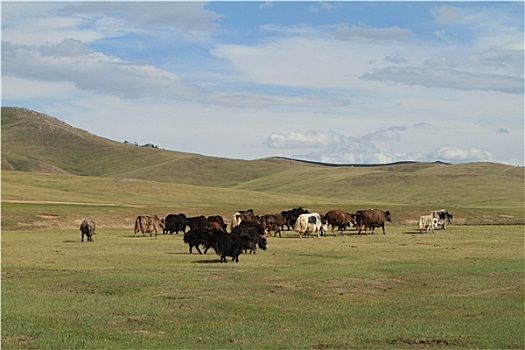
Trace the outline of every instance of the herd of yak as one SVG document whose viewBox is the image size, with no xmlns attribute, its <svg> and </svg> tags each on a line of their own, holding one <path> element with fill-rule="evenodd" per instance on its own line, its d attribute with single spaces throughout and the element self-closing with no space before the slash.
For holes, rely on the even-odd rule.
<svg viewBox="0 0 525 350">
<path fill-rule="evenodd" d="M 282 229 L 293 230 L 301 236 L 308 237 L 315 233 L 319 237 L 327 234 L 329 225 L 334 236 L 336 227 L 340 234 L 344 236 L 344 230 L 349 226 L 354 226 L 360 235 L 363 230 L 371 229 L 373 235 L 374 229 L 381 227 L 385 235 L 385 222 L 391 222 L 391 212 L 374 209 L 360 210 L 354 214 L 344 210 L 331 210 L 324 214 L 312 213 L 300 207 L 275 214 L 255 215 L 253 210 L 241 211 L 234 214 L 229 225 L 230 232 L 226 231 L 228 226 L 220 215 L 206 217 L 204 216 L 188 217 L 184 214 L 169 214 L 164 218 L 160 218 L 156 215 L 141 215 L 136 218 L 134 229 L 135 237 L 139 231 L 144 237 L 146 233 L 157 235 L 161 228 L 164 234 L 184 232 L 184 242 L 188 244 L 190 253 L 195 249 L 202 255 L 201 246 L 205 254 L 212 247 L 220 257 L 220 262 L 226 262 L 226 257 L 231 257 L 233 261 L 238 262 L 239 255 L 243 252 L 255 253 L 257 247 L 264 250 L 268 249 L 266 234 L 281 235 Z M 430 215 L 421 216 L 419 222 L 419 230 L 427 232 L 430 228 L 433 232 L 435 227 L 445 228 L 447 222 L 451 222 L 452 216 L 447 210 L 433 210 Z M 83 221 L 80 227 L 82 243 L 85 235 L 88 241 L 93 241 L 96 224 L 93 218 L 89 217 Z"/>
</svg>

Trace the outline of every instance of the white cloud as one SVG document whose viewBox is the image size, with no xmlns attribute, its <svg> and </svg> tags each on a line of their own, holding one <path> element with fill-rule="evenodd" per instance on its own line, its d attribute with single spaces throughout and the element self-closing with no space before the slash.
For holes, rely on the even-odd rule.
<svg viewBox="0 0 525 350">
<path fill-rule="evenodd" d="M 394 141 L 399 142 L 402 138 L 401 134 L 409 128 L 405 126 L 393 126 L 386 129 L 380 129 L 376 131 L 370 133 L 365 136 L 368 141 L 373 142 L 381 143 L 382 142 L 389 142 Z"/>
<path fill-rule="evenodd" d="M 399 28 L 376 28 L 360 26 L 349 27 L 343 26 L 315 26 L 301 24 L 290 26 L 267 24 L 260 29 L 269 34 L 268 39 L 248 45 L 244 44 L 218 44 L 210 51 L 212 55 L 228 63 L 232 70 L 224 78 L 237 80 L 254 84 L 289 87 L 312 87 L 320 89 L 357 89 L 365 84 L 357 78 L 374 67 L 383 67 L 393 62 L 408 63 L 404 56 L 407 52 L 416 53 L 412 60 L 423 62 L 417 56 L 431 54 L 428 48 L 414 47 L 414 42 L 389 40 L 393 38 L 410 36 L 409 31 Z"/>
<path fill-rule="evenodd" d="M 66 39 L 73 39 L 88 43 L 104 38 L 118 36 L 122 34 L 122 22 L 118 25 L 114 22 L 107 26 L 100 28 L 96 24 L 103 21 L 106 17 L 93 19 L 79 14 L 61 14 L 60 11 L 69 3 L 63 2 L 4 2 L 2 5 L 2 41 L 25 45 L 57 44 Z"/>
<path fill-rule="evenodd" d="M 56 96 L 62 96 L 67 99 L 71 99 L 75 94 L 77 90 L 72 82 L 54 82 L 29 80 L 11 76 L 4 75 L 2 78 L 2 85 L 10 87 L 8 89 L 4 88 L 2 90 L 2 100 L 19 101 L 24 104 L 28 96 L 31 96 L 32 101 L 46 100 L 53 101 L 62 100 Z"/>
<path fill-rule="evenodd" d="M 334 33 L 334 37 L 339 40 L 347 41 L 353 38 L 363 38 L 373 40 L 384 40 L 391 39 L 404 38 L 411 37 L 413 34 L 411 30 L 398 27 L 382 28 L 367 27 L 362 25 L 354 25 L 350 27 L 348 26 L 342 26 L 336 29 Z"/>
<path fill-rule="evenodd" d="M 388 134 L 393 130 L 378 130 L 374 132 L 360 137 L 346 136 L 331 131 L 327 132 L 309 131 L 305 133 L 297 132 L 291 132 L 285 135 L 277 133 L 274 133 L 269 136 L 266 143 L 269 148 L 274 149 L 288 149 L 295 150 L 294 157 L 304 159 L 316 160 L 321 162 L 341 164 L 346 163 L 362 164 L 369 163 L 388 163 L 398 160 L 396 156 L 383 149 L 378 145 L 385 140 L 380 137 L 385 134 L 387 139 L 392 136 Z"/>
<path fill-rule="evenodd" d="M 206 3 L 200 2 L 163 1 L 154 3 L 133 1 L 101 2 L 67 2 L 20 3 L 12 2 L 2 4 L 2 40 L 15 43 L 29 45 L 36 45 L 44 43 L 56 44 L 66 39 L 76 39 L 88 44 L 100 39 L 117 38 L 131 33 L 149 37 L 160 37 L 165 41 L 181 40 L 205 42 L 209 41 L 212 33 L 216 28 L 215 21 L 222 16 L 211 11 L 205 9 Z"/>
<path fill-rule="evenodd" d="M 273 1 L 264 1 L 259 7 L 262 9 L 269 9 L 273 8 Z"/>
<path fill-rule="evenodd" d="M 480 161 L 492 161 L 493 159 L 492 155 L 488 152 L 477 148 L 464 148 L 456 146 L 450 145 L 442 145 L 429 155 L 429 157 L 434 159 L 441 160 L 448 162 L 457 162 Z"/>
<path fill-rule="evenodd" d="M 80 2 L 76 3 L 68 2 L 62 13 L 77 16 L 82 16 L 92 23 L 101 31 L 115 30 L 122 33 L 131 33 L 147 37 L 153 37 L 168 42 L 179 40 L 194 42 L 208 42 L 213 31 L 216 27 L 215 21 L 222 16 L 205 9 L 206 2 L 180 1 L 164 1 L 152 3 L 143 1 L 109 2 L 96 2 Z"/>
<path fill-rule="evenodd" d="M 145 96 L 171 97 L 176 99 L 196 94 L 198 89 L 185 82 L 174 73 L 164 71 L 153 66 L 128 62 L 117 57 L 112 57 L 91 50 L 77 40 L 68 39 L 56 45 L 24 46 L 4 43 L 2 55 L 2 66 L 4 75 L 18 77 L 24 79 L 34 79 L 38 81 L 63 82 L 72 82 L 80 89 L 88 91 L 106 93 L 133 98 L 137 98 Z"/>
<path fill-rule="evenodd" d="M 283 148 L 288 149 L 292 149 L 319 148 L 336 147 L 344 141 L 343 136 L 332 132 L 324 133 L 326 132 L 309 131 L 305 133 L 295 132 L 291 132 L 287 135 L 275 133 L 269 136 L 267 143 L 268 147 L 275 149 Z"/>
<path fill-rule="evenodd" d="M 453 23 L 459 21 L 463 17 L 460 8 L 455 6 L 446 5 L 434 7 L 430 10 L 430 14 L 435 18 L 436 22 L 440 24 L 444 24 Z"/>
<path fill-rule="evenodd" d="M 524 90 L 524 82 L 523 78 L 513 76 L 493 74 L 475 73 L 449 69 L 437 68 L 432 69 L 428 68 L 406 67 L 386 67 L 388 68 L 376 69 L 371 72 L 362 74 L 361 79 L 367 80 L 396 82 L 411 85 L 418 85 L 428 87 L 434 87 L 463 90 L 476 90 L 497 91 L 506 93 L 523 94 Z"/>
<path fill-rule="evenodd" d="M 406 58 L 402 57 L 394 56 L 395 57 L 388 56 L 384 58 L 385 61 L 392 64 L 407 64 L 408 62 Z"/>
<path fill-rule="evenodd" d="M 513 32 L 506 43 L 500 42 L 499 46 L 486 46 L 478 47 L 466 46 L 462 43 L 449 43 L 445 44 L 419 40 L 413 38 L 409 40 L 393 40 L 397 38 L 409 38 L 414 34 L 401 28 L 371 28 L 363 26 L 343 26 L 335 29 L 327 27 L 297 26 L 290 27 L 266 26 L 266 30 L 272 29 L 277 35 L 270 40 L 252 45 L 218 45 L 211 51 L 213 55 L 230 63 L 236 77 L 241 81 L 259 84 L 295 87 L 308 87 L 340 89 L 365 89 L 369 87 L 366 83 L 373 81 L 385 83 L 396 82 L 413 86 L 436 87 L 445 89 L 473 91 L 480 90 L 519 94 L 524 92 L 523 68 L 524 54 L 523 47 L 512 43 L 522 42 L 523 33 Z M 345 41 L 334 40 L 334 36 Z"/>
<path fill-rule="evenodd" d="M 320 37 L 321 36 L 294 36 L 283 38 L 279 38 L 257 45 L 250 46 L 244 45 L 218 45 L 210 52 L 215 56 L 230 63 L 239 80 L 255 84 L 271 85 L 287 87 L 301 87 L 323 89 L 351 89 L 354 83 L 359 83 L 358 76 L 370 68 L 370 58 L 381 59 L 385 56 L 382 52 L 384 48 L 376 46 L 363 47 L 361 43 L 343 42 Z"/>
<path fill-rule="evenodd" d="M 336 164 L 380 164 L 411 160 L 432 162 L 438 160 L 453 163 L 475 161 L 493 161 L 492 153 L 473 147 L 463 147 L 455 145 L 442 145 L 435 149 L 431 149 L 426 153 L 419 151 L 407 151 L 402 149 L 407 137 L 412 137 L 417 134 L 431 146 L 431 139 L 434 127 L 427 123 L 419 123 L 409 126 L 393 126 L 386 129 L 379 129 L 369 133 L 358 136 L 348 136 L 333 132 L 308 131 L 304 133 L 300 132 L 291 132 L 287 134 L 273 133 L 269 136 L 266 142 L 267 146 L 272 149 L 286 149 L 293 150 L 293 157 L 296 158 Z"/>
<path fill-rule="evenodd" d="M 496 73 L 503 76 L 523 77 L 524 71 L 523 72 L 524 53 L 523 48 L 519 49 L 509 49 L 495 48 L 490 50 L 474 53 L 464 57 L 456 56 L 440 56 L 431 58 L 424 62 L 424 67 L 435 69 L 460 69 L 466 72 L 470 72 L 473 74 L 483 74 L 490 75 Z"/>
</svg>

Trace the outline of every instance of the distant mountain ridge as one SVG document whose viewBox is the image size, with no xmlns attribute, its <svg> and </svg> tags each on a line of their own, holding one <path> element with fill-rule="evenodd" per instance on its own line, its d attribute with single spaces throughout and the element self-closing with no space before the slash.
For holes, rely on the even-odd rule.
<svg viewBox="0 0 525 350">
<path fill-rule="evenodd" d="M 301 162 L 309 164 L 321 165 L 331 167 L 372 167 L 389 166 L 394 165 L 413 164 L 422 163 L 415 161 L 401 161 L 389 163 L 379 164 L 347 164 L 327 163 L 315 161 L 304 160 L 285 157 L 278 156 L 274 158 L 287 160 L 292 161 Z M 450 165 L 450 163 L 440 161 L 436 161 L 432 163 L 439 164 Z"/>
</svg>

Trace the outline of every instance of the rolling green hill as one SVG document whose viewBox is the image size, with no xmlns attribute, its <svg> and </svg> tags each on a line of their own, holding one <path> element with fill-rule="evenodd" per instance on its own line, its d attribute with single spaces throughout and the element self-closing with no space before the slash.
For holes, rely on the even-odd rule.
<svg viewBox="0 0 525 350">
<path fill-rule="evenodd" d="M 58 173 L 76 175 L 142 179 L 152 181 L 168 182 L 223 187 L 233 186 L 272 174 L 276 171 L 297 167 L 290 161 L 275 159 L 249 161 L 210 157 L 199 155 L 131 145 L 102 138 L 71 126 L 55 118 L 23 108 L 9 107 L 2 107 L 2 170 L 12 170 L 28 172 Z"/>
<path fill-rule="evenodd" d="M 367 207 L 395 208 L 398 218 L 407 222 L 431 209 L 446 208 L 460 214 L 464 219 L 461 223 L 473 223 L 480 218 L 482 223 L 523 223 L 524 191 L 524 168 L 493 163 L 469 163 L 453 165 L 441 163 L 406 163 L 372 166 L 336 166 L 304 162 L 281 158 L 270 158 L 250 161 L 218 158 L 121 143 L 102 138 L 71 126 L 55 118 L 23 108 L 2 107 L 2 197 L 4 213 L 3 226 L 6 222 L 5 213 L 24 203 L 75 202 L 124 206 L 126 214 L 145 206 L 163 211 L 184 210 L 228 212 L 248 206 L 267 211 L 287 209 L 297 205 L 311 206 L 320 211 L 337 206 L 355 210 Z"/>
</svg>

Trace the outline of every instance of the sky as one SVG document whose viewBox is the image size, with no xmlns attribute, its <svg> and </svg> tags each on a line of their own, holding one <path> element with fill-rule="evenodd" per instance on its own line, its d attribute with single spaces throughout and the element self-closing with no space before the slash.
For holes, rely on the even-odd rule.
<svg viewBox="0 0 525 350">
<path fill-rule="evenodd" d="M 372 1 L 300 2 L 222 2 L 121 1 L 45 2 L 1 1 L 2 106 L 24 107 L 53 116 L 76 127 L 115 141 L 157 145 L 163 149 L 236 159 L 255 159 L 278 156 L 336 164 L 381 164 L 401 161 L 442 162 L 457 163 L 485 161 L 524 166 L 524 2 L 380 2 Z"/>
</svg>

